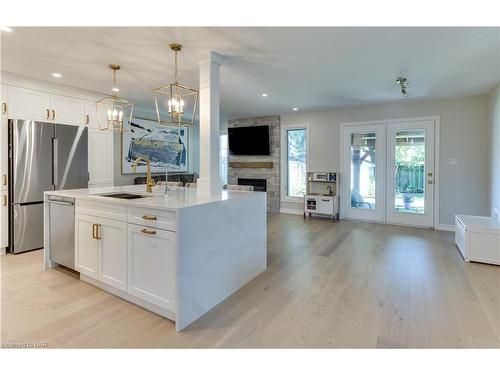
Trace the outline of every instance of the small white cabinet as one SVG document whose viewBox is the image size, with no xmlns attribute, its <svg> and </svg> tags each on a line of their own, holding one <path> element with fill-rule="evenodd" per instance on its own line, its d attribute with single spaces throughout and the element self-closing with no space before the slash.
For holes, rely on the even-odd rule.
<svg viewBox="0 0 500 375">
<path fill-rule="evenodd" d="M 455 220 L 455 242 L 463 257 L 466 262 L 472 261 L 500 265 L 500 221 L 490 217 L 485 217 L 465 215 L 456 215 Z"/>
<path fill-rule="evenodd" d="M 107 219 L 78 213 L 75 218 L 76 226 L 76 254 L 75 261 L 77 271 L 123 291 L 127 290 L 127 224 L 120 221 Z"/>
<path fill-rule="evenodd" d="M 52 117 L 50 109 L 50 93 L 25 88 L 10 86 L 8 90 L 8 97 L 10 106 L 9 113 L 9 118 L 29 120 L 40 121 L 51 121 Z"/>
<path fill-rule="evenodd" d="M 171 311 L 175 311 L 175 293 L 176 289 L 175 285 L 176 263 L 176 233 L 171 231 L 155 229 L 137 225 L 129 224 L 128 227 L 128 293 L 156 305 Z"/>
<path fill-rule="evenodd" d="M 83 125 L 84 121 L 84 102 L 82 99 L 74 98 L 69 96 L 53 94 L 50 94 L 50 109 L 51 121 L 58 123 L 64 124 L 77 125 Z"/>
<path fill-rule="evenodd" d="M 106 186 L 113 185 L 114 177 L 113 178 L 114 166 L 113 162 L 114 158 L 113 151 L 113 133 L 103 132 L 99 130 L 89 129 L 88 136 L 88 154 L 89 186 Z"/>
</svg>

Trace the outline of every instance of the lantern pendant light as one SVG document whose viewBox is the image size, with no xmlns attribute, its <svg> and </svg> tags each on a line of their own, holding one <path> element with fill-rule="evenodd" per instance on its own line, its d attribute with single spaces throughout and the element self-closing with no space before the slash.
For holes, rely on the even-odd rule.
<svg viewBox="0 0 500 375">
<path fill-rule="evenodd" d="M 177 54 L 182 50 L 182 46 L 177 43 L 173 43 L 168 46 L 174 53 L 174 82 L 163 86 L 153 90 L 158 121 L 160 124 L 183 125 L 192 125 L 194 121 L 199 91 L 183 85 L 178 82 Z"/>
<path fill-rule="evenodd" d="M 107 131 L 123 132 L 129 128 L 132 119 L 133 109 L 133 103 L 130 102 L 118 96 L 119 90 L 116 83 L 116 72 L 121 69 L 120 65 L 110 64 L 109 67 L 113 72 L 113 82 L 112 95 L 102 99 L 96 102 L 96 106 L 97 114 L 100 130 Z"/>
</svg>

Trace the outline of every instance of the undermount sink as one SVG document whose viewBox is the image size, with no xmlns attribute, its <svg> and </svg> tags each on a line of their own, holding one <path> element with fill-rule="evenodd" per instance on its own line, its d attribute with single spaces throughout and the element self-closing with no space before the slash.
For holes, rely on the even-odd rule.
<svg viewBox="0 0 500 375">
<path fill-rule="evenodd" d="M 142 195 L 129 193 L 103 193 L 101 194 L 93 194 L 96 195 L 106 197 L 121 199 L 135 199 L 147 197 Z"/>
</svg>

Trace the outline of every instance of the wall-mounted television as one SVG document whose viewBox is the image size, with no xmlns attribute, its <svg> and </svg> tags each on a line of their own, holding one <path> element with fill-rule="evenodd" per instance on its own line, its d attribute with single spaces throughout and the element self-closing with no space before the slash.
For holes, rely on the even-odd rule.
<svg viewBox="0 0 500 375">
<path fill-rule="evenodd" d="M 270 155 L 269 125 L 264 125 L 262 126 L 238 127 L 228 128 L 228 139 L 230 155 Z"/>
</svg>

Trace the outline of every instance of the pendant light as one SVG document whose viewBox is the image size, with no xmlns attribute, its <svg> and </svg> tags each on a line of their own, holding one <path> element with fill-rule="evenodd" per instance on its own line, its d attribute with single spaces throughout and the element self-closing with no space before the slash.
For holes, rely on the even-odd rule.
<svg viewBox="0 0 500 375">
<path fill-rule="evenodd" d="M 178 82 L 177 55 L 182 49 L 181 45 L 177 43 L 173 43 L 168 46 L 174 53 L 174 82 L 160 87 L 153 91 L 158 122 L 161 124 L 184 125 L 192 125 L 194 121 L 199 91 L 183 85 Z"/>
<path fill-rule="evenodd" d="M 133 107 L 133 103 L 119 97 L 118 95 L 119 89 L 116 83 L 116 72 L 121 69 L 120 65 L 114 64 L 110 64 L 109 67 L 113 72 L 113 82 L 112 95 L 102 99 L 96 102 L 97 115 L 99 124 L 100 130 L 107 131 L 123 132 L 129 128 L 132 119 Z"/>
</svg>

